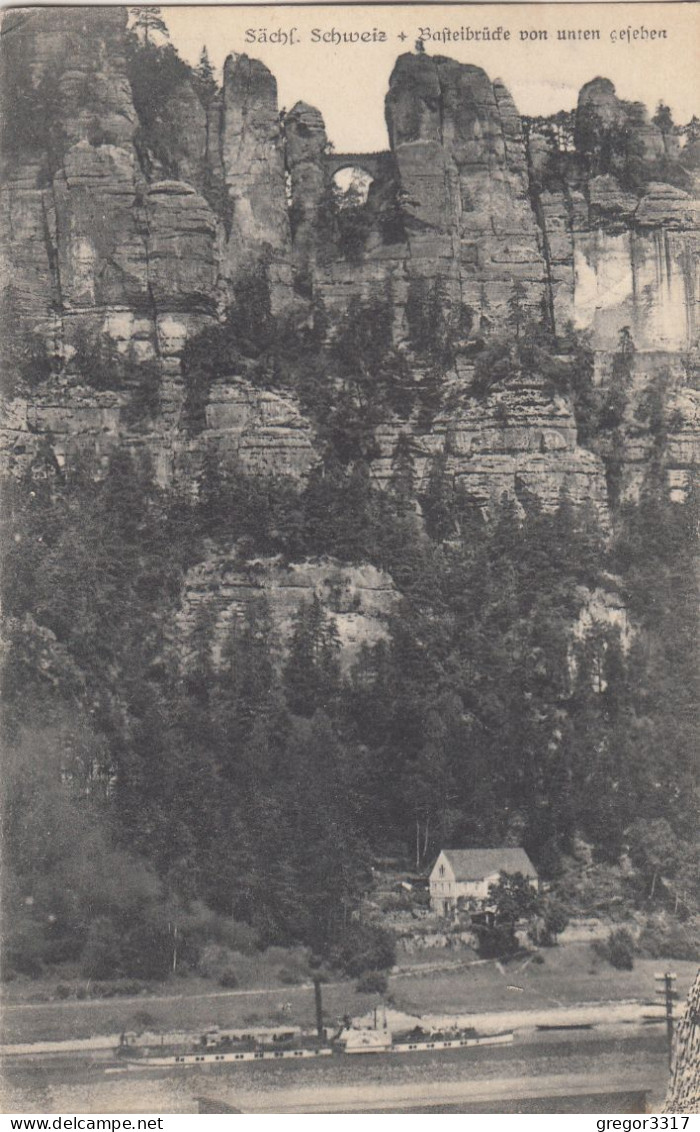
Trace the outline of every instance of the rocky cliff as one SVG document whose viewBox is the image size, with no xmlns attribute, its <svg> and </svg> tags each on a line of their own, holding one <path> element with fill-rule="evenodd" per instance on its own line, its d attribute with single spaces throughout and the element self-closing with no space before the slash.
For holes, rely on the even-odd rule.
<svg viewBox="0 0 700 1132">
<path fill-rule="evenodd" d="M 276 559 L 241 560 L 234 549 L 212 554 L 190 571 L 185 581 L 182 607 L 177 617 L 176 632 L 185 666 L 196 645 L 196 633 L 203 619 L 209 620 L 214 664 L 220 663 L 222 645 L 234 626 L 243 622 L 248 609 L 257 603 L 265 603 L 277 635 L 277 660 L 282 656 L 292 634 L 295 618 L 302 602 L 309 604 L 315 596 L 320 600 L 337 630 L 343 667 L 347 669 L 357 659 L 361 645 L 372 645 L 388 636 L 387 617 L 396 607 L 399 596 L 389 576 L 372 566 L 352 567 L 330 560 L 285 565 Z"/>
<path fill-rule="evenodd" d="M 330 153 L 321 113 L 301 102 L 280 120 L 275 79 L 261 63 L 245 56 L 228 57 L 221 90 L 203 100 L 194 77 L 169 48 L 157 58 L 162 100 L 136 75 L 124 8 L 70 9 L 8 12 L 5 22 L 8 133 L 2 205 L 6 316 L 19 340 L 8 385 L 11 397 L 4 442 L 6 463 L 20 467 L 47 435 L 61 461 L 85 446 L 104 454 L 116 443 L 150 451 L 161 480 L 180 478 L 194 491 L 204 451 L 235 453 L 247 469 L 303 477 L 317 458 L 313 429 L 292 392 L 249 381 L 244 368 L 215 375 L 196 435 L 187 425 L 182 349 L 205 329 L 218 326 L 252 268 L 264 265 L 273 314 L 299 317 L 321 302 L 330 318 L 328 336 L 351 300 L 390 286 L 395 344 L 413 366 L 406 304 L 416 280 L 441 284 L 446 302 L 467 312 L 472 345 L 505 329 L 516 285 L 524 317 L 543 319 L 560 331 L 570 321 L 590 335 L 599 385 L 609 384 L 620 333 L 627 326 L 634 343 L 633 388 L 621 433 L 626 492 L 638 491 L 652 441 L 635 414 L 649 384 L 664 374 L 669 401 L 665 462 L 669 485 L 682 495 L 694 465 L 697 405 L 690 381 L 697 354 L 697 163 L 691 143 L 682 151 L 677 136 L 650 121 L 643 106 L 622 103 L 609 80 L 597 79 L 583 89 L 570 138 L 555 137 L 545 122 L 523 124 L 506 87 L 479 68 L 438 56 L 402 54 L 392 73 L 385 105 L 390 147 L 385 154 L 341 155 Z M 456 359 L 431 424 L 388 419 L 379 431 L 378 479 L 387 479 L 390 438 L 410 427 L 425 455 L 446 447 L 454 475 L 482 502 L 526 488 L 552 506 L 561 490 L 606 510 L 605 445 L 581 447 L 571 401 L 530 375 L 477 400 L 469 390 L 470 362 Z M 367 202 L 352 214 L 361 236 L 349 253 L 332 179 L 343 166 L 365 168 L 373 179 Z M 22 359 L 38 335 L 46 348 L 48 371 L 39 383 L 22 377 Z M 144 374 L 154 377 L 144 409 Z"/>
<path fill-rule="evenodd" d="M 437 56 L 401 55 L 391 77 L 386 106 L 390 142 L 406 202 L 406 223 L 409 272 L 453 277 L 462 301 L 497 322 L 503 320 L 514 279 L 524 283 L 531 308 L 539 310 L 546 274 L 541 238 L 529 198 L 524 138 L 515 106 L 502 82 L 492 83 L 482 69 Z"/>
</svg>

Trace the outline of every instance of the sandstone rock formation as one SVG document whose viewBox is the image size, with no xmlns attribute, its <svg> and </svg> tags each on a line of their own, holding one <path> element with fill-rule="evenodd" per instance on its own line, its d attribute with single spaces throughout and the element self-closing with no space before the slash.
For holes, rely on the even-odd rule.
<svg viewBox="0 0 700 1132">
<path fill-rule="evenodd" d="M 486 304 L 494 322 L 503 320 L 514 279 L 525 284 L 532 309 L 539 309 L 546 283 L 545 265 L 535 216 L 529 201 L 525 147 L 519 119 L 509 93 L 500 82 L 492 83 L 480 68 L 458 63 L 445 57 L 407 54 L 398 58 L 391 80 L 386 105 L 389 134 L 406 203 L 409 252 L 408 272 L 431 276 L 444 275 L 455 279 L 460 300 L 480 313 Z"/>
<path fill-rule="evenodd" d="M 145 301 L 147 297 L 143 243 L 130 207 L 136 195 L 138 170 L 133 141 L 137 123 L 126 73 L 123 39 L 125 12 L 118 9 L 80 12 L 76 9 L 67 22 L 59 11 L 13 13 L 12 35 L 6 35 L 8 79 L 24 77 L 23 95 L 9 153 L 3 196 L 3 239 L 7 272 L 28 316 L 49 319 L 55 311 L 78 308 L 90 311 L 109 304 Z M 51 121 L 32 123 L 31 115 L 39 112 L 41 94 L 50 104 Z"/>
<path fill-rule="evenodd" d="M 316 260 L 317 241 L 324 235 L 319 230 L 319 218 L 328 185 L 323 158 L 327 145 L 327 140 L 324 122 L 319 110 L 299 101 L 286 116 L 284 122 L 284 132 L 286 147 L 286 165 L 289 173 L 291 200 L 290 217 L 293 228 L 293 257 L 297 275 L 309 286 Z"/>
<path fill-rule="evenodd" d="M 528 496 L 536 497 L 547 508 L 556 508 L 563 493 L 578 503 L 590 505 L 605 527 L 608 521 L 608 501 L 604 466 L 600 457 L 577 444 L 576 424 L 567 399 L 552 394 L 538 378 L 521 379 L 478 400 L 462 395 L 457 404 L 436 415 L 429 434 L 420 436 L 416 458 L 416 472 L 420 486 L 425 490 L 432 457 L 444 452 L 446 473 L 464 489 L 471 500 L 487 510 L 500 500 L 504 493 L 517 502 L 527 502 Z M 374 468 L 379 479 L 388 482 L 392 471 L 392 455 L 397 439 L 397 429 L 386 428 L 378 432 L 382 453 Z"/>
<path fill-rule="evenodd" d="M 182 606 L 177 618 L 177 631 L 185 663 L 191 647 L 191 640 L 203 611 L 213 620 L 212 647 L 214 663 L 220 663 L 222 644 L 236 622 L 242 622 L 247 607 L 256 602 L 265 601 L 278 641 L 277 661 L 282 660 L 293 629 L 295 617 L 301 603 L 317 597 L 335 623 L 341 646 L 341 661 L 346 670 L 354 663 L 363 644 L 371 645 L 388 636 L 386 618 L 398 601 L 398 594 L 390 578 L 372 566 L 351 567 L 331 560 L 304 562 L 284 565 L 274 558 L 240 562 L 233 547 L 230 553 L 215 553 L 191 569 L 185 582 Z"/>
<path fill-rule="evenodd" d="M 215 385 L 206 411 L 208 427 L 201 437 L 191 438 L 181 429 L 133 432 L 125 421 L 130 399 L 127 391 L 96 391 L 69 381 L 52 381 L 39 399 L 14 398 L 5 416 L 0 445 L 4 466 L 13 472 L 21 470 L 43 443 L 50 442 L 60 467 L 84 450 L 106 459 L 115 446 L 126 443 L 132 450 L 149 454 L 157 480 L 162 484 L 176 483 L 195 492 L 206 451 L 213 451 L 222 465 L 234 462 L 247 474 L 287 476 L 296 480 L 303 479 L 318 459 L 311 426 L 293 397 L 257 389 L 244 379 L 232 377 Z"/>
<path fill-rule="evenodd" d="M 231 55 L 225 62 L 223 79 L 220 150 L 231 225 L 221 271 L 227 279 L 234 279 L 263 253 L 269 255 L 274 287 L 273 297 L 280 304 L 291 277 L 289 263 L 291 239 L 285 189 L 285 174 L 282 133 L 278 110 L 276 79 L 262 63 L 245 55 Z"/>
<path fill-rule="evenodd" d="M 222 462 L 234 455 L 242 469 L 251 474 L 288 476 L 294 479 L 303 479 L 318 458 L 314 445 L 314 434 L 308 420 L 303 416 L 295 399 L 290 396 L 253 388 L 249 383 L 241 379 L 228 379 L 213 386 L 206 412 L 207 430 L 204 441 L 219 451 Z"/>
<path fill-rule="evenodd" d="M 582 91 L 575 122 L 576 151 L 561 153 L 553 176 L 551 142 L 534 128 L 526 134 L 508 89 L 478 67 L 423 53 L 398 57 L 385 103 L 391 150 L 381 154 L 346 156 L 374 176 L 367 208 L 367 237 L 362 255 L 350 257 L 329 238 L 319 239 L 333 165 L 321 113 L 301 101 L 280 122 L 275 79 L 262 63 L 243 55 L 227 59 L 221 91 L 204 106 L 184 70 L 162 108 L 163 135 L 150 148 L 130 85 L 124 8 L 18 10 L 7 15 L 6 58 L 21 112 L 11 117 L 0 211 L 0 233 L 13 323 L 43 334 L 56 372 L 51 380 L 21 396 L 9 411 L 5 447 L 14 468 L 50 433 L 61 460 L 82 444 L 101 453 L 117 442 L 150 450 L 161 478 L 194 476 L 208 446 L 237 455 L 249 469 L 303 476 L 315 460 L 312 431 L 288 393 L 255 390 L 238 380 L 214 382 L 200 437 L 190 437 L 183 426 L 182 350 L 195 333 L 216 323 L 252 262 L 266 262 L 274 311 L 322 299 L 332 324 L 356 295 L 365 299 L 390 279 L 396 343 L 407 348 L 406 302 L 412 279 L 442 280 L 449 299 L 466 305 L 485 333 L 503 328 L 516 280 L 531 314 L 589 332 L 599 381 L 607 382 L 621 329 L 628 327 L 635 345 L 634 389 L 623 441 L 628 494 L 639 489 L 652 446 L 646 427 L 634 420 L 635 399 L 659 373 L 670 373 L 666 463 L 669 488 L 678 495 L 685 489 L 697 458 L 697 405 L 687 376 L 697 362 L 698 206 L 693 191 L 698 156 L 649 119 L 642 106 L 621 102 L 608 79 L 594 79 Z M 511 384 L 480 402 L 469 395 L 469 367 L 458 363 L 454 379 L 464 396 L 439 412 L 429 433 L 416 438 L 426 457 L 448 443 L 451 469 L 483 503 L 518 484 L 552 506 L 564 486 L 574 499 L 605 509 L 604 481 L 599 457 L 578 446 L 571 406 L 531 382 Z M 129 412 L 130 386 L 91 389 L 80 364 L 102 341 L 132 364 L 155 363 L 161 373 L 157 413 L 134 424 Z M 617 156 L 607 168 L 604 144 L 622 133 L 630 140 L 640 183 L 628 183 Z M 382 425 L 377 477 L 386 480 L 393 437 L 416 422 L 395 420 Z M 39 120 L 37 106 L 51 109 Z"/>
</svg>

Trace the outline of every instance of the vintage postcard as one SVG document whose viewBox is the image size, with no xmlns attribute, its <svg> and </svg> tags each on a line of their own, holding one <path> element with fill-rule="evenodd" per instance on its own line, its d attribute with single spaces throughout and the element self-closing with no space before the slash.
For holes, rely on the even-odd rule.
<svg viewBox="0 0 700 1132">
<path fill-rule="evenodd" d="M 2 200 L 3 750 L 2 1090 L 5 1113 L 139 1114 L 142 1120 L 194 1113 L 696 1113 L 700 1107 L 697 1049 L 700 906 L 697 800 L 698 201 L 700 182 L 699 7 L 672 3 L 15 6 L 2 14 Z"/>
</svg>

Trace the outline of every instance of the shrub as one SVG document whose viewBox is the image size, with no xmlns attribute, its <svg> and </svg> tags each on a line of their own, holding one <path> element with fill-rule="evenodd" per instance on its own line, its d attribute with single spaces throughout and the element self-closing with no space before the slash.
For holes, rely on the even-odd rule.
<svg viewBox="0 0 700 1132">
<path fill-rule="evenodd" d="M 401 895 L 397 893 L 387 893 L 381 897 L 378 902 L 381 911 L 385 913 L 395 911 L 406 905 L 406 901 L 402 899 Z"/>
<path fill-rule="evenodd" d="M 594 951 L 618 970 L 632 970 L 634 965 L 634 956 L 635 948 L 634 941 L 629 931 L 623 927 L 611 931 L 605 941 L 596 941 L 593 945 Z"/>
<path fill-rule="evenodd" d="M 124 411 L 125 423 L 132 428 L 156 416 L 160 403 L 160 395 L 161 381 L 159 365 L 155 360 L 150 360 L 129 366 L 124 379 L 131 389 L 131 399 Z"/>
<path fill-rule="evenodd" d="M 665 958 L 695 961 L 700 950 L 697 925 L 680 923 L 674 919 L 661 916 L 648 918 L 639 937 L 638 949 L 651 958 Z"/>
<path fill-rule="evenodd" d="M 239 980 L 237 974 L 230 968 L 223 971 L 219 979 L 219 985 L 227 989 L 233 989 L 239 986 Z"/>
<path fill-rule="evenodd" d="M 10 972 L 14 975 L 23 975 L 33 978 L 39 978 L 42 973 L 45 959 L 45 942 L 35 923 L 31 919 L 15 924 L 13 930 L 8 930 L 6 938 L 2 942 L 2 968 L 4 972 Z"/>
<path fill-rule="evenodd" d="M 136 1011 L 133 1016 L 134 1028 L 138 1028 L 142 1030 L 154 1030 L 158 1023 L 157 1018 L 146 1009 Z"/>
<path fill-rule="evenodd" d="M 90 997 L 99 998 L 109 998 L 121 996 L 128 997 L 133 997 L 150 989 L 148 984 L 136 979 L 122 979 L 111 981 L 101 981 L 92 983 L 89 988 Z"/>
<path fill-rule="evenodd" d="M 0 317 L 0 324 L 3 330 L 3 340 L 0 349 L 0 364 L 2 376 L 3 390 L 5 396 L 12 397 L 22 392 L 23 388 L 35 389 L 50 377 L 52 369 L 52 359 L 45 341 L 40 334 L 26 330 L 18 330 L 16 326 L 5 326 L 6 319 Z"/>
<path fill-rule="evenodd" d="M 183 930 L 190 941 L 200 949 L 199 968 L 204 964 L 225 955 L 228 959 L 219 966 L 230 965 L 230 956 L 234 952 L 252 956 L 259 950 L 259 938 L 254 928 L 247 924 L 235 920 L 231 917 L 219 914 L 198 901 L 194 901 L 180 918 Z"/>
<path fill-rule="evenodd" d="M 622 928 L 611 932 L 608 942 L 609 961 L 617 969 L 631 970 L 634 965 L 634 940 L 627 929 Z"/>
<path fill-rule="evenodd" d="M 128 427 L 136 427 L 157 414 L 160 402 L 161 373 L 159 363 L 154 359 L 139 361 L 121 353 L 112 339 L 104 337 L 94 338 L 84 332 L 77 335 L 75 341 L 75 352 L 71 365 L 85 384 L 98 391 L 112 390 L 129 391 L 132 396 L 124 409 L 124 420 Z"/>
<path fill-rule="evenodd" d="M 541 909 L 541 913 L 528 930 L 528 934 L 535 943 L 541 946 L 555 946 L 557 942 L 557 936 L 563 932 L 569 923 L 569 917 L 564 905 L 550 897 L 544 903 Z"/>
<path fill-rule="evenodd" d="M 331 957 L 332 963 L 351 977 L 357 977 L 368 971 L 383 971 L 393 966 L 396 959 L 396 945 L 394 937 L 384 929 L 376 925 L 358 924 L 347 930 L 340 942 L 333 950 Z"/>
<path fill-rule="evenodd" d="M 81 965 L 82 973 L 88 978 L 104 979 L 119 973 L 122 956 L 120 939 L 111 920 L 105 917 L 97 917 L 89 927 L 81 958 Z"/>
<path fill-rule="evenodd" d="M 278 978 L 283 985 L 300 985 L 304 980 L 303 975 L 298 971 L 288 967 L 283 967 L 278 970 Z"/>
<path fill-rule="evenodd" d="M 519 950 L 519 945 L 511 923 L 502 923 L 489 926 L 475 925 L 474 929 L 478 942 L 478 952 L 481 958 L 505 958 Z"/>
<path fill-rule="evenodd" d="M 236 956 L 234 950 L 220 943 L 210 943 L 204 946 L 200 957 L 198 970 L 206 978 L 214 979 L 218 981 L 226 970 L 232 969 Z"/>
<path fill-rule="evenodd" d="M 218 923 L 218 929 L 220 933 L 220 938 L 232 949 L 245 955 L 255 955 L 260 949 L 260 940 L 257 932 L 251 925 L 219 916 Z"/>
<path fill-rule="evenodd" d="M 60 1000 L 64 1000 L 71 997 L 71 988 L 64 984 L 58 984 L 55 989 L 55 997 Z"/>
<path fill-rule="evenodd" d="M 181 361 L 185 393 L 185 416 L 192 431 L 201 431 L 205 424 L 205 411 L 212 382 L 241 370 L 250 378 L 262 375 L 265 384 L 265 356 L 275 341 L 277 323 L 272 313 L 269 274 L 266 262 L 260 262 L 234 284 L 234 302 L 227 307 L 223 321 L 205 328 L 188 340 L 183 350 Z M 255 359 L 261 362 L 260 370 L 248 364 Z"/>
<path fill-rule="evenodd" d="M 388 981 L 386 974 L 381 971 L 372 970 L 364 973 L 357 982 L 356 991 L 360 993 L 384 994 L 387 991 Z"/>
</svg>

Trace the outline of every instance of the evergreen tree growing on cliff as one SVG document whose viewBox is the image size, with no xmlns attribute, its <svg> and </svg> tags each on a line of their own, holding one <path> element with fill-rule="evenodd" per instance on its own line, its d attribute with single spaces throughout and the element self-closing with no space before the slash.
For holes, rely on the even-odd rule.
<svg viewBox="0 0 700 1132">
<path fill-rule="evenodd" d="M 218 92 L 218 86 L 215 76 L 214 68 L 210 60 L 206 46 L 202 46 L 199 62 L 194 71 L 193 80 L 196 91 L 204 107 L 208 108 Z"/>
<path fill-rule="evenodd" d="M 613 356 L 610 383 L 602 410 L 600 428 L 612 430 L 619 428 L 623 421 L 628 406 L 629 392 L 632 381 L 635 352 L 635 345 L 629 327 L 625 326 L 619 332 L 617 350 Z"/>
<path fill-rule="evenodd" d="M 448 452 L 447 445 L 433 455 L 429 463 L 425 490 L 421 497 L 421 503 L 427 532 L 432 539 L 439 543 L 448 538 L 454 530 L 455 525 L 454 502 L 455 495 L 453 478 L 447 471 Z"/>
<path fill-rule="evenodd" d="M 508 302 L 508 316 L 507 320 L 509 327 L 513 330 L 516 341 L 520 340 L 521 334 L 526 318 L 526 305 L 527 293 L 522 281 L 517 280 L 513 285 Z"/>
<path fill-rule="evenodd" d="M 661 101 L 657 105 L 655 113 L 652 119 L 653 124 L 657 126 L 663 134 L 671 134 L 675 129 L 675 125 L 670 107 Z"/>
<path fill-rule="evenodd" d="M 310 717 L 320 708 L 328 710 L 339 688 L 339 659 L 340 643 L 335 622 L 327 617 L 318 596 L 314 594 L 310 603 L 302 602 L 297 612 L 288 661 L 284 671 L 284 680 L 289 707 L 295 714 Z"/>
<path fill-rule="evenodd" d="M 402 431 L 399 435 L 392 454 L 391 469 L 391 474 L 389 482 L 389 490 L 396 514 L 401 518 L 414 512 L 415 506 L 415 458 L 416 447 L 409 434 Z"/>
<path fill-rule="evenodd" d="M 169 33 L 165 22 L 162 16 L 160 6 L 139 6 L 130 9 L 133 16 L 132 30 L 137 37 L 147 48 L 153 45 L 156 40 L 169 41 Z"/>
</svg>

